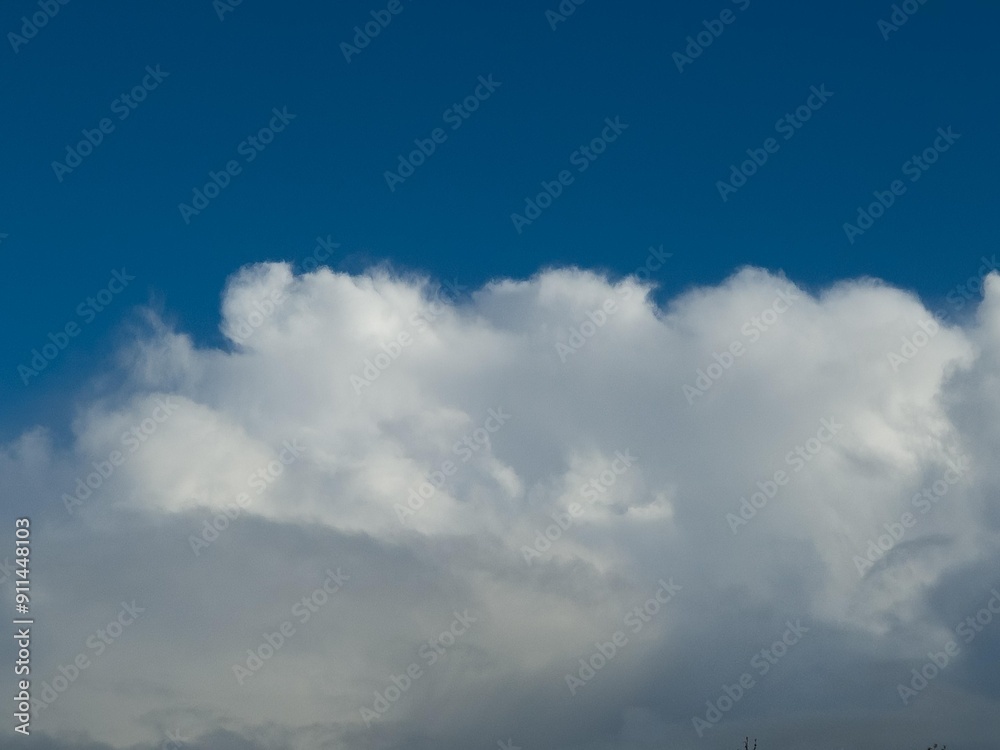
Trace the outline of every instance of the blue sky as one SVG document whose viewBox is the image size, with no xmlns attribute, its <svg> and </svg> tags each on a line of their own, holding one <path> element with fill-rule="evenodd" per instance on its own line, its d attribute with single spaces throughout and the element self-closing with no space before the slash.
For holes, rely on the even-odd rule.
<svg viewBox="0 0 1000 750">
<path fill-rule="evenodd" d="M 728 750 L 758 732 L 762 749 L 949 746 L 990 750 L 1000 732 L 1000 685 L 988 666 L 1000 656 L 1000 466 L 1000 276 L 997 271 L 999 5 L 989 0 L 814 3 L 726 0 L 633 6 L 593 0 L 436 5 L 418 0 L 303 2 L 196 0 L 108 8 L 81 0 L 14 0 L 0 14 L 6 113 L 0 126 L 0 255 L 5 263 L 0 360 L 0 527 L 31 515 L 36 750 L 345 750 L 439 748 L 594 750 Z M 83 654 L 94 666 L 49 701 L 42 690 Z M 87 643 L 117 619 L 123 635 L 96 654 Z M 252 666 L 286 624 L 288 646 Z M 12 590 L 7 554 L 0 549 L 0 593 Z"/>
<path fill-rule="evenodd" d="M 340 48 L 379 9 L 364 3 L 242 3 L 223 15 L 205 1 L 104 9 L 70 2 L 33 38 L 8 51 L 4 80 L 10 105 L 1 146 L 6 169 L 0 220 L 8 282 L 0 311 L 10 321 L 3 357 L 3 408 L 19 426 L 77 378 L 133 305 L 158 301 L 201 341 L 217 343 L 219 292 L 227 275 L 246 262 L 307 257 L 321 235 L 341 244 L 332 266 L 354 272 L 381 260 L 474 287 L 493 277 L 526 277 L 543 266 L 573 264 L 628 273 L 654 244 L 674 252 L 670 273 L 657 279 L 669 295 L 694 284 L 716 283 L 744 263 L 779 269 L 806 286 L 870 273 L 934 299 L 968 276 L 995 245 L 994 210 L 1000 149 L 994 136 L 998 112 L 992 32 L 1000 10 L 991 2 L 927 3 L 886 39 L 877 22 L 891 17 L 891 6 L 856 2 L 820 6 L 739 1 L 634 9 L 590 1 L 552 28 L 543 3 L 438 8 L 411 2 L 348 64 Z M 28 389 L 16 368 L 123 264 L 137 281 Z M 864 235 L 849 243 L 841 226 L 900 175 L 903 162 L 933 144 L 937 128 L 951 126 L 962 138 Z M 509 217 L 568 165 L 571 153 L 600 134 L 605 118 L 618 116 L 629 128 L 538 220 L 518 234 Z M 269 123 L 272 107 L 286 107 L 296 118 L 201 214 L 184 223 L 176 206 L 238 154 L 239 143 Z M 389 191 L 383 174 L 436 127 L 445 127 L 448 138 L 408 181 Z M 740 190 L 722 201 L 716 184 L 770 136 L 781 147 Z M 107 116 L 115 128 L 75 171 L 58 181 L 51 165 Z M 456 131 L 442 121 L 444 110 L 473 93 L 482 74 L 502 84 Z M 822 85 L 834 94 L 787 142 L 774 123 L 807 101 L 811 87 Z M 680 73 L 672 56 L 728 8 L 734 20 Z M 168 74 L 123 121 L 111 105 L 156 66 Z M 5 10 L 3 29 L 18 33 L 33 4 L 17 3 Z"/>
</svg>

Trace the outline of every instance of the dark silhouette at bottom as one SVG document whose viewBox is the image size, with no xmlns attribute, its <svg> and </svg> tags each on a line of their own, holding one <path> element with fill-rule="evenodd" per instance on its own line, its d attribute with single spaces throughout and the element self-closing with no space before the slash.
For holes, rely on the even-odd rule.
<svg viewBox="0 0 1000 750">
<path fill-rule="evenodd" d="M 746 736 L 744 744 L 744 750 L 753 750 L 757 750 L 757 741 L 755 737 L 753 749 L 749 748 L 749 738 Z M 940 746 L 936 743 L 931 747 L 927 748 L 927 750 L 947 750 L 947 746 L 945 745 Z"/>
</svg>

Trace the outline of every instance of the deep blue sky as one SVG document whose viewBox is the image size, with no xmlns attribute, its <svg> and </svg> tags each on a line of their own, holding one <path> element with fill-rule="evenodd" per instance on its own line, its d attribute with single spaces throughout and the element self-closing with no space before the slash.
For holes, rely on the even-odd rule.
<svg viewBox="0 0 1000 750">
<path fill-rule="evenodd" d="M 545 17 L 549 2 L 435 4 L 402 0 L 403 11 L 348 64 L 339 48 L 382 2 L 243 2 L 220 21 L 211 0 L 105 6 L 73 0 L 15 52 L 8 40 L 2 50 L 5 111 L 0 142 L 4 167 L 0 227 L 5 274 L 0 311 L 6 321 L 0 380 L 2 438 L 49 419 L 112 349 L 135 305 L 153 302 L 201 343 L 218 344 L 219 295 L 226 277 L 242 264 L 267 259 L 305 259 L 321 234 L 342 244 L 331 266 L 356 272 L 381 259 L 473 286 L 495 276 L 525 276 L 549 264 L 576 264 L 627 273 L 644 259 L 648 245 L 662 243 L 674 256 L 658 278 L 666 295 L 696 283 L 715 283 L 746 262 L 780 270 L 807 287 L 869 273 L 914 290 L 933 303 L 997 249 L 998 104 L 996 31 L 1000 10 L 994 2 L 929 0 L 887 41 L 876 25 L 891 14 L 891 3 L 853 2 L 821 4 L 744 0 L 634 6 L 588 0 L 554 31 Z M 83 322 L 74 308 L 107 284 L 111 270 L 123 266 L 137 278 L 42 374 L 25 387 L 16 368 L 69 321 Z M 872 228 L 850 245 L 842 228 L 860 205 L 901 177 L 908 189 Z M 509 216 L 567 167 L 575 180 L 536 223 L 517 234 Z M 415 174 L 391 193 L 382 174 L 438 126 L 448 138 Z M 234 158 L 244 169 L 204 211 L 185 225 L 177 206 Z M 738 192 L 722 202 L 715 183 L 772 135 L 781 147 Z M 618 116 L 629 127 L 585 173 L 575 173 L 569 155 L 601 132 L 605 118 Z M 934 143 L 937 128 L 950 126 L 962 136 L 916 184 L 901 174 L 904 161 Z M 60 183 L 51 165 L 107 116 L 115 130 Z M 671 56 L 726 8 L 736 19 L 681 74 Z M 789 141 L 775 133 L 775 122 L 823 85 L 834 94 Z M 442 122 L 443 113 L 491 74 L 501 85 L 457 131 Z M 268 123 L 276 106 L 297 116 L 251 164 L 236 152 L 240 143 Z M 157 65 L 170 75 L 123 121 L 111 105 Z M 39 10 L 36 1 L 16 0 L 3 8 L 2 31 L 20 33 L 22 16 Z"/>
</svg>

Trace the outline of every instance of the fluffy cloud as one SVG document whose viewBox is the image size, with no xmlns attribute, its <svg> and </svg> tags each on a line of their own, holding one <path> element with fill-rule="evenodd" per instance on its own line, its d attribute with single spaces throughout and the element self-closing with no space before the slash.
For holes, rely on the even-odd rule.
<svg viewBox="0 0 1000 750">
<path fill-rule="evenodd" d="M 915 296 L 873 280 L 847 281 L 813 294 L 764 269 L 743 269 L 717 287 L 695 288 L 658 307 L 644 284 L 568 268 L 490 284 L 471 293 L 387 274 L 292 273 L 286 264 L 266 264 L 236 273 L 224 293 L 221 327 L 232 346 L 207 350 L 153 318 L 119 359 L 121 386 L 79 406 L 68 442 L 39 426 L 1 450 L 8 519 L 32 509 L 38 625 L 34 696 L 81 653 L 91 662 L 35 717 L 36 747 L 84 748 L 89 741 L 166 748 L 179 731 L 189 746 L 248 748 L 495 747 L 500 739 L 524 748 L 732 747 L 745 734 L 768 736 L 768 746 L 919 748 L 935 738 L 986 749 L 998 729 L 1000 691 L 990 670 L 1000 646 L 1000 624 L 958 626 L 987 605 L 997 578 L 1000 417 L 1000 275 L 987 276 L 975 316 L 928 310 Z M 904 704 L 898 689 L 951 639 L 960 652 Z M 145 611 L 112 639 L 107 627 L 132 600 Z"/>
</svg>

